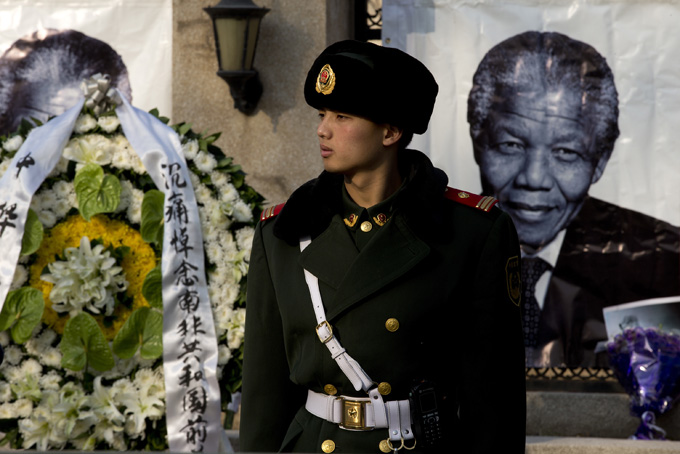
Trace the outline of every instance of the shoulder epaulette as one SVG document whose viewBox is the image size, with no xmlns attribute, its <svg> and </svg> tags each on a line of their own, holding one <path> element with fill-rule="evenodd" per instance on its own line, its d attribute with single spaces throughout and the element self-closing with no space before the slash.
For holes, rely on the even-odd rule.
<svg viewBox="0 0 680 454">
<path fill-rule="evenodd" d="M 281 204 L 275 206 L 269 207 L 263 210 L 260 217 L 260 221 L 264 221 L 274 217 L 279 214 L 285 203 L 281 203 Z"/>
<path fill-rule="evenodd" d="M 488 212 L 499 201 L 495 198 L 490 196 L 483 196 L 460 190 L 449 187 L 448 186 L 445 192 L 445 196 L 449 199 L 467 206 L 473 207 Z"/>
</svg>

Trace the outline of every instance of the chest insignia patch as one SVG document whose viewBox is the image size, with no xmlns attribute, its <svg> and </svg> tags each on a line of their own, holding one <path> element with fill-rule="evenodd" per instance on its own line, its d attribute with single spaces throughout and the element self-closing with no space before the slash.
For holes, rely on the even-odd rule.
<svg viewBox="0 0 680 454">
<path fill-rule="evenodd" d="M 519 258 L 518 256 L 513 256 L 508 259 L 506 265 L 506 281 L 509 299 L 516 305 L 519 306 L 521 299 L 521 274 Z"/>
</svg>

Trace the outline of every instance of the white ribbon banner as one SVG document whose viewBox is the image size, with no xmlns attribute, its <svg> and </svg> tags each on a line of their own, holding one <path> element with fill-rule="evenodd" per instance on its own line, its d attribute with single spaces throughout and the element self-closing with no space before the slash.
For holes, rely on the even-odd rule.
<svg viewBox="0 0 680 454">
<path fill-rule="evenodd" d="M 33 195 L 58 162 L 62 151 L 69 139 L 82 107 L 84 100 L 80 100 L 76 105 L 43 126 L 33 129 L 14 157 L 9 167 L 0 179 L 0 245 L 3 252 L 0 257 L 0 311 L 4 303 L 13 279 L 21 249 L 26 219 Z"/>
<path fill-rule="evenodd" d="M 202 233 L 197 204 L 178 136 L 174 131 L 153 116 L 134 107 L 121 95 L 123 102 L 116 110 L 127 139 L 138 154 L 157 187 L 165 193 L 165 217 L 162 259 L 163 291 L 163 358 L 166 388 L 166 411 L 169 447 L 172 452 L 217 452 L 224 432 L 220 423 L 220 394 L 216 373 L 218 355 L 214 324 L 205 275 Z"/>
<path fill-rule="evenodd" d="M 163 341 L 163 357 L 166 388 L 166 411 L 169 447 L 172 452 L 217 452 L 224 449 L 222 443 L 224 432 L 220 423 L 220 393 L 217 381 L 217 345 L 205 274 L 202 232 L 195 196 L 177 133 L 154 117 L 134 107 L 119 93 L 123 103 L 116 110 L 126 136 L 158 188 L 165 193 L 165 217 L 162 262 L 164 314 Z M 58 162 L 81 110 L 84 100 L 80 100 L 77 105 L 40 127 L 33 129 L 0 180 L 0 242 L 3 252 L 0 262 L 0 311 L 9 291 L 19 257 L 28 209 L 33 195 Z"/>
</svg>

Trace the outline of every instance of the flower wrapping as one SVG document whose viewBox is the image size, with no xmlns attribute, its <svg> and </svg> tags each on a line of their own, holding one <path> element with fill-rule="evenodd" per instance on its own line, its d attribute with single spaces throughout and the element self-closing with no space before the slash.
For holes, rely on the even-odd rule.
<svg viewBox="0 0 680 454">
<path fill-rule="evenodd" d="M 665 439 L 665 431 L 655 424 L 656 417 L 670 410 L 680 393 L 680 335 L 655 328 L 646 328 L 637 327 L 625 329 L 607 344 L 607 348 L 610 364 L 617 378 L 630 397 L 630 412 L 642 420 L 633 438 L 642 439 Z"/>
</svg>

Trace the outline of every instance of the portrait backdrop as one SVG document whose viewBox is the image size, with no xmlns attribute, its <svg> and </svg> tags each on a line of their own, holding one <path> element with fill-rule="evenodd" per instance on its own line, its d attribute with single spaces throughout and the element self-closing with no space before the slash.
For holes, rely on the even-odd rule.
<svg viewBox="0 0 680 454">
<path fill-rule="evenodd" d="M 602 178 L 590 188 L 590 195 L 680 226 L 680 199 L 677 186 L 680 173 L 680 155 L 675 148 L 680 139 L 680 93 L 677 76 L 680 72 L 680 36 L 677 32 L 677 22 L 680 17 L 680 4 L 676 2 L 631 0 L 572 1 L 487 0 L 482 2 L 467 0 L 390 0 L 383 3 L 383 44 L 404 50 L 423 61 L 433 73 L 439 84 L 440 91 L 428 133 L 414 137 L 413 147 L 427 153 L 449 176 L 451 186 L 476 192 L 481 191 L 478 167 L 475 163 L 466 115 L 468 95 L 472 86 L 472 77 L 480 61 L 489 49 L 507 38 L 526 31 L 555 31 L 591 45 L 605 57 L 614 74 L 619 97 L 619 127 L 621 132 Z"/>
<path fill-rule="evenodd" d="M 128 72 L 133 104 L 144 111 L 157 107 L 162 115 L 170 115 L 172 111 L 171 87 L 172 77 L 172 0 L 0 0 L 0 55 L 5 53 L 16 41 L 37 32 L 48 30 L 73 30 L 102 41 L 112 47 L 121 57 Z"/>
</svg>

